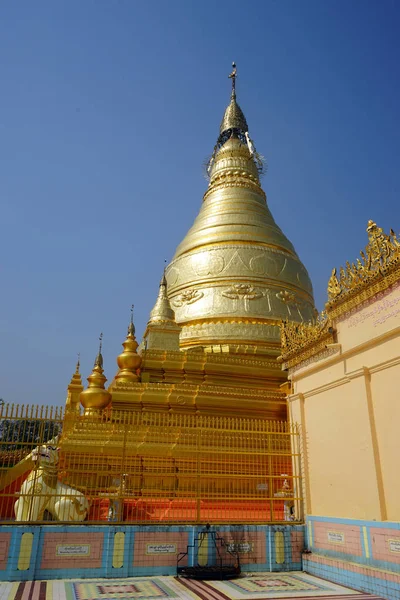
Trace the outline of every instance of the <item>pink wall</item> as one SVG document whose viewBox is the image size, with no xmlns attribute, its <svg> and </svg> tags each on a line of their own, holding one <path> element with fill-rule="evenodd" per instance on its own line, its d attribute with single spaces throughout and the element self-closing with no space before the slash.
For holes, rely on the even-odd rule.
<svg viewBox="0 0 400 600">
<path fill-rule="evenodd" d="M 134 547 L 133 566 L 139 567 L 176 566 L 177 558 L 177 554 L 181 552 L 186 552 L 188 541 L 188 532 L 135 532 Z M 150 554 L 148 545 L 161 546 L 167 544 L 176 546 L 176 552 L 170 553 Z M 187 565 L 187 557 L 180 562 L 181 566 Z"/>
<path fill-rule="evenodd" d="M 40 569 L 96 568 L 100 568 L 102 564 L 103 541 L 104 537 L 103 533 L 44 533 L 44 547 Z M 57 556 L 57 546 L 75 545 L 90 545 L 90 554 L 87 556 Z"/>
<path fill-rule="evenodd" d="M 375 560 L 379 560 L 391 562 L 398 564 L 400 564 L 400 552 L 395 552 L 390 550 L 390 540 L 395 543 L 397 542 L 396 547 L 400 547 L 400 529 L 375 528 L 371 527 L 370 532 L 372 551 L 372 555 Z"/>
<path fill-rule="evenodd" d="M 361 535 L 359 526 L 355 525 L 349 525 L 314 521 L 314 546 L 317 548 L 339 552 L 346 554 L 350 554 L 362 557 Z M 329 532 L 334 533 L 343 534 L 344 538 L 344 542 L 340 543 L 329 541 L 328 534 Z"/>
</svg>

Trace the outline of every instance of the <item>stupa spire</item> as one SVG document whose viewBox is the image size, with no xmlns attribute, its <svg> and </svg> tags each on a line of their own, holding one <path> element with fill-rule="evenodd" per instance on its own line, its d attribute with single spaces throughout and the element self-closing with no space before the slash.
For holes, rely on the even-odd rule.
<svg viewBox="0 0 400 600">
<path fill-rule="evenodd" d="M 137 382 L 139 379 L 137 372 L 141 364 L 142 360 L 140 356 L 137 352 L 138 344 L 135 337 L 135 329 L 133 321 L 133 314 L 134 304 L 131 308 L 130 322 L 128 328 L 127 336 L 123 344 L 124 351 L 117 357 L 117 363 L 119 367 L 119 370 L 115 378 L 116 382 L 124 384 L 133 383 Z"/>
<path fill-rule="evenodd" d="M 78 353 L 77 357 L 78 355 L 75 371 L 71 379 L 71 381 L 68 387 L 69 390 L 71 386 L 78 385 L 82 385 L 81 375 L 80 372 L 80 353 Z"/>
<path fill-rule="evenodd" d="M 165 268 L 159 285 L 158 297 L 150 314 L 150 316 L 143 339 L 143 345 L 147 350 L 156 349 L 160 349 L 179 350 L 179 335 L 181 330 L 175 320 L 175 313 L 171 306 L 167 292 L 167 282 Z"/>
<path fill-rule="evenodd" d="M 75 371 L 68 386 L 66 405 L 67 411 L 71 411 L 79 414 L 79 400 L 80 394 L 83 390 L 82 381 L 80 371 L 80 355 L 78 352 L 78 358 Z"/>
<path fill-rule="evenodd" d="M 232 82 L 232 88 L 230 102 L 225 111 L 220 127 L 220 136 L 217 143 L 218 145 L 222 145 L 233 133 L 240 137 L 245 135 L 248 130 L 247 122 L 243 112 L 238 104 L 236 100 L 236 86 L 237 70 L 236 63 L 232 62 L 233 70 L 229 76 Z"/>
<path fill-rule="evenodd" d="M 80 401 L 85 410 L 85 415 L 94 415 L 99 414 L 103 409 L 107 407 L 111 400 L 111 394 L 107 391 L 105 389 L 104 385 L 107 380 L 103 371 L 102 342 L 103 334 L 101 333 L 99 337 L 99 350 L 95 360 L 92 372 L 89 376 L 88 379 L 89 384 L 87 389 L 81 392 L 80 397 Z"/>
<path fill-rule="evenodd" d="M 150 314 L 150 318 L 148 324 L 171 322 L 175 323 L 175 316 L 174 312 L 171 307 L 167 294 L 167 283 L 165 275 L 165 268 L 159 285 L 159 290 L 157 299 L 155 304 Z"/>
<path fill-rule="evenodd" d="M 181 348 L 227 343 L 244 346 L 255 346 L 273 354 L 280 346 L 280 334 L 276 323 L 284 317 L 294 321 L 308 321 L 314 317 L 314 306 L 311 282 L 293 246 L 276 223 L 267 205 L 266 196 L 261 186 L 260 175 L 263 171 L 263 162 L 249 136 L 247 121 L 236 100 L 237 71 L 235 62 L 230 77 L 232 84 L 230 102 L 224 113 L 216 146 L 207 168 L 209 186 L 204 195 L 201 209 L 193 225 L 177 249 L 175 255 L 166 272 L 168 298 L 175 313 L 177 324 L 183 327 L 180 338 Z"/>
</svg>

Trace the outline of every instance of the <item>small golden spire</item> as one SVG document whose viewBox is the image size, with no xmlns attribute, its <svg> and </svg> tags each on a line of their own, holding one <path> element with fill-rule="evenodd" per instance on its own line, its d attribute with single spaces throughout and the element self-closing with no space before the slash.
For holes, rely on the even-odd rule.
<svg viewBox="0 0 400 600">
<path fill-rule="evenodd" d="M 82 386 L 82 382 L 80 372 L 80 353 L 78 353 L 78 360 L 77 360 L 75 372 L 72 377 L 68 389 L 72 386 L 78 385 Z"/>
<path fill-rule="evenodd" d="M 75 372 L 72 377 L 67 389 L 68 390 L 67 395 L 66 406 L 67 410 L 79 413 L 79 403 L 80 393 L 84 390 L 80 373 L 80 355 L 78 352 L 78 360 L 76 366 Z"/>
<path fill-rule="evenodd" d="M 175 323 L 175 314 L 170 304 L 167 294 L 167 282 L 164 267 L 163 275 L 160 282 L 159 287 L 159 291 L 157 299 L 155 304 L 150 314 L 150 318 L 148 322 L 148 326 L 149 325 L 162 322 L 170 322 Z"/>
<path fill-rule="evenodd" d="M 248 127 L 246 119 L 240 107 L 236 101 L 236 83 L 237 73 L 236 62 L 232 63 L 233 70 L 228 77 L 232 80 L 232 87 L 230 103 L 226 109 L 220 127 L 220 137 L 217 143 L 220 147 L 226 140 L 226 133 L 230 130 L 238 131 L 243 135 L 248 131 Z"/>
<path fill-rule="evenodd" d="M 171 306 L 167 293 L 167 289 L 166 268 L 164 267 L 163 274 L 159 286 L 158 296 L 155 304 L 150 314 L 150 317 L 144 334 L 142 343 L 145 350 L 157 349 L 179 351 L 179 337 L 181 329 L 177 324 L 175 318 L 175 313 Z"/>
<path fill-rule="evenodd" d="M 130 321 L 128 329 L 127 337 L 123 344 L 124 351 L 117 357 L 117 363 L 119 367 L 119 370 L 115 378 L 119 382 L 128 383 L 137 382 L 139 379 L 137 372 L 140 367 L 142 360 L 141 356 L 137 354 L 138 344 L 135 337 L 135 329 L 133 321 L 133 312 L 134 306 L 132 303 Z"/>
<path fill-rule="evenodd" d="M 99 414 L 103 409 L 107 407 L 111 400 L 111 394 L 105 390 L 104 384 L 108 380 L 104 375 L 103 371 L 102 342 L 103 335 L 101 332 L 99 339 L 99 349 L 92 372 L 89 376 L 88 379 L 89 384 L 87 389 L 81 392 L 80 397 L 80 401 L 85 410 L 85 415 Z"/>
</svg>

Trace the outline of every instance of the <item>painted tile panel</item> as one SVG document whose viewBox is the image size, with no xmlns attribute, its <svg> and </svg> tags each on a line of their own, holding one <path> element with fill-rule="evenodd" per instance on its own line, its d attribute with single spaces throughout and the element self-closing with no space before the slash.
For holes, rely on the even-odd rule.
<svg viewBox="0 0 400 600">
<path fill-rule="evenodd" d="M 371 527 L 370 530 L 370 535 L 372 550 L 372 557 L 376 560 L 400 564 L 400 529 L 394 529 Z"/>
<path fill-rule="evenodd" d="M 133 562 L 134 567 L 176 566 L 177 558 L 177 554 L 181 552 L 186 552 L 188 541 L 188 532 L 166 532 L 135 532 L 134 537 Z M 187 556 L 180 564 L 183 566 L 187 565 Z"/>
<path fill-rule="evenodd" d="M 68 532 L 58 533 L 44 532 L 43 552 L 40 569 L 65 569 L 100 568 L 102 564 L 102 556 L 104 537 L 103 532 L 81 533 L 72 533 Z"/>
<path fill-rule="evenodd" d="M 361 557 L 363 555 L 361 543 L 360 526 L 341 523 L 331 523 L 324 521 L 314 521 L 314 535 L 313 546 L 318 549 L 323 549 Z"/>
</svg>

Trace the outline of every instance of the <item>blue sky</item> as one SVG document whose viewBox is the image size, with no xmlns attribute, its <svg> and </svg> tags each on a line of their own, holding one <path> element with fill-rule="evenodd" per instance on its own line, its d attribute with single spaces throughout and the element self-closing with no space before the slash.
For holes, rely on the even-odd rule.
<svg viewBox="0 0 400 600">
<path fill-rule="evenodd" d="M 198 212 L 206 186 L 202 165 L 215 143 L 222 114 L 229 99 L 229 75 L 232 59 L 238 63 L 238 99 L 259 152 L 265 156 L 269 167 L 263 183 L 273 215 L 296 248 L 312 279 L 318 308 L 326 301 L 326 286 L 332 267 L 356 258 L 367 241 L 365 226 L 370 217 L 386 230 L 400 230 L 399 187 L 400 83 L 398 78 L 400 9 L 398 0 L 255 0 L 251 2 L 96 0 L 8 0 L 0 4 L 1 97 L 0 102 L 1 301 L 0 322 L 0 396 L 10 402 L 62 403 L 79 351 L 85 379 L 92 368 L 99 333 L 103 330 L 105 373 L 111 380 L 129 319 L 130 304 L 135 303 L 135 322 L 139 339 L 155 300 L 165 258 L 168 262 Z"/>
</svg>

